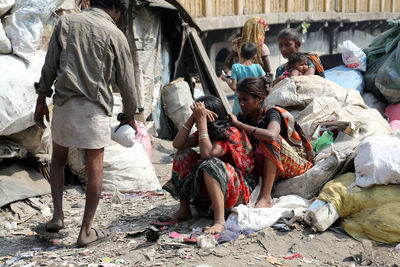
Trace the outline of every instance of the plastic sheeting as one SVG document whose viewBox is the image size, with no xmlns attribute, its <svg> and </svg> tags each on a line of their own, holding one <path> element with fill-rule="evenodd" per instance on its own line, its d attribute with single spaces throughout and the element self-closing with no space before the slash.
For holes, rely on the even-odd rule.
<svg viewBox="0 0 400 267">
<path fill-rule="evenodd" d="M 7 54 L 11 53 L 12 49 L 11 43 L 7 36 L 5 32 L 2 24 L 0 19 L 0 54 Z"/>
<path fill-rule="evenodd" d="M 139 109 L 143 109 L 144 115 L 144 119 L 148 117 L 156 106 L 160 93 L 162 83 L 161 72 L 162 67 L 161 50 L 161 21 L 160 14 L 147 8 L 143 8 L 134 14 L 134 17 L 132 25 L 132 32 L 128 34 L 128 41 L 130 42 L 135 71 L 135 79 L 138 96 L 137 101 Z"/>
<path fill-rule="evenodd" d="M 357 70 L 349 68 L 343 65 L 341 65 L 325 71 L 325 78 L 338 84 L 344 88 L 358 90 L 362 95 L 364 88 L 364 84 L 363 75 Z"/>
<path fill-rule="evenodd" d="M 389 19 L 388 22 L 393 25 L 393 27 L 377 36 L 370 44 L 367 49 L 366 52 L 368 60 L 367 71 L 364 76 L 366 83 L 366 89 L 374 94 L 379 100 L 383 101 L 385 100 L 389 103 L 395 103 L 400 101 L 400 68 L 398 63 L 400 59 L 400 19 L 394 20 Z"/>
<path fill-rule="evenodd" d="M 28 198 L 42 195 L 50 193 L 50 185 L 47 180 L 42 177 L 39 172 L 32 168 L 19 164 L 15 164 L 5 169 L 0 170 L 0 207 L 12 202 Z"/>
</svg>

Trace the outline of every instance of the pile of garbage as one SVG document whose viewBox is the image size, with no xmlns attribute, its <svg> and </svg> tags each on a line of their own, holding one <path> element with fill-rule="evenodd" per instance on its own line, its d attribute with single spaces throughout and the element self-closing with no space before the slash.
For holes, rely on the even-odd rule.
<svg viewBox="0 0 400 267">
<path fill-rule="evenodd" d="M 293 178 L 276 182 L 273 189 L 274 206 L 266 211 L 242 205 L 234 209 L 230 219 L 237 224 L 240 231 L 259 230 L 268 226 L 291 230 L 294 221 L 302 220 L 309 225 L 314 232 L 326 231 L 337 219 L 343 219 L 344 231 L 357 240 L 369 239 L 374 243 L 400 244 L 400 212 L 399 205 L 400 173 L 398 152 L 400 151 L 400 90 L 398 62 L 400 20 L 391 21 L 393 28 L 376 37 L 365 52 L 349 40 L 338 46 L 338 51 L 342 53 L 343 65 L 325 71 L 326 79 L 316 76 L 299 76 L 284 80 L 274 86 L 266 100 L 266 104 L 281 106 L 290 111 L 302 127 L 305 133 L 312 138 L 311 143 L 317 155 L 314 167 L 304 174 Z M 317 197 L 312 203 L 307 200 Z"/>
</svg>

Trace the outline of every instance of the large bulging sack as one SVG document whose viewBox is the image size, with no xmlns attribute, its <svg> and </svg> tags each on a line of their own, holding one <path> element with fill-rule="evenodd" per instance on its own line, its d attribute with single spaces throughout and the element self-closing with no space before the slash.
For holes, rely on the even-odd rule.
<svg viewBox="0 0 400 267">
<path fill-rule="evenodd" d="M 105 147 L 103 165 L 103 191 L 113 191 L 117 190 L 122 192 L 143 191 L 153 191 L 161 188 L 154 168 L 143 146 L 140 142 L 136 142 L 132 147 L 126 148 L 117 143 L 113 142 L 112 145 Z M 79 176 L 80 180 L 85 180 L 85 155 L 84 150 L 78 149 L 71 149 L 69 156 L 69 164 L 73 173 Z"/>
<path fill-rule="evenodd" d="M 16 0 L 14 6 L 11 11 L 11 14 L 5 18 L 5 30 L 9 38 L 10 38 L 13 49 L 13 53 L 21 57 L 25 60 L 29 62 L 31 61 L 33 53 L 39 48 L 41 36 L 44 30 L 43 25 L 48 19 L 52 13 L 56 10 L 58 1 L 50 0 Z"/>
<path fill-rule="evenodd" d="M 190 106 L 193 102 L 193 101 L 189 86 L 183 79 L 184 78 L 180 78 L 170 83 L 163 88 L 162 95 L 163 107 L 167 116 L 173 123 L 176 129 L 180 129 L 190 116 L 191 116 L 192 112 Z"/>
<path fill-rule="evenodd" d="M 33 83 L 39 81 L 41 69 L 43 65 L 45 57 L 45 53 L 41 51 L 38 51 L 29 65 L 19 58 L 13 55 L 0 55 L 0 135 L 8 135 L 22 131 L 34 125 L 33 117 L 36 104 L 37 96 L 33 84 Z"/>
<path fill-rule="evenodd" d="M 319 194 L 318 199 L 329 202 L 333 205 L 341 218 L 345 218 L 343 224 L 346 232 L 354 238 L 360 241 L 367 238 L 377 242 L 392 243 L 400 243 L 400 209 L 398 208 L 400 203 L 400 185 L 378 185 L 368 188 L 361 188 L 354 184 L 356 177 L 354 173 L 347 173 L 340 176 L 326 184 Z"/>
<path fill-rule="evenodd" d="M 357 148 L 357 155 L 355 158 L 354 162 L 356 174 L 356 184 L 361 187 L 368 187 L 375 185 L 400 184 L 400 159 L 399 155 L 400 149 L 400 135 L 391 135 L 386 134 L 382 135 L 375 135 L 364 139 Z"/>
</svg>

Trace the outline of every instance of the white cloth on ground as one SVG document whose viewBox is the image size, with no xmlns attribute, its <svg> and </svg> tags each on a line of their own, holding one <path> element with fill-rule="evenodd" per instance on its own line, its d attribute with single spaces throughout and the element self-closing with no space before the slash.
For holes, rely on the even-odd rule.
<svg viewBox="0 0 400 267">
<path fill-rule="evenodd" d="M 288 196 L 283 196 L 274 201 L 274 205 L 270 208 L 251 208 L 242 204 L 232 209 L 233 212 L 237 213 L 238 225 L 244 229 L 251 229 L 256 231 L 264 229 L 271 226 L 277 222 L 281 218 L 290 218 L 294 216 L 294 210 L 301 208 L 304 212 L 308 206 L 308 200 L 296 195 L 286 195 Z"/>
</svg>

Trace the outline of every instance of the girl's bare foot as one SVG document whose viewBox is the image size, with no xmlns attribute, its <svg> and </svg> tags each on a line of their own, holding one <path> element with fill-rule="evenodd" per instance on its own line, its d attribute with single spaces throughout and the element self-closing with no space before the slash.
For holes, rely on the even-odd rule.
<svg viewBox="0 0 400 267">
<path fill-rule="evenodd" d="M 225 221 L 217 221 L 219 222 L 214 222 L 214 225 L 204 230 L 205 233 L 214 234 L 212 235 L 220 233 L 225 230 Z"/>
<path fill-rule="evenodd" d="M 260 198 L 256 205 L 255 204 L 255 208 L 268 208 L 272 207 L 272 205 L 271 198 Z"/>
<path fill-rule="evenodd" d="M 179 210 L 172 214 L 173 215 L 165 216 L 168 217 L 170 221 L 175 220 L 183 220 L 191 218 L 192 216 L 190 209 L 188 210 L 183 210 L 179 209 Z"/>
</svg>

